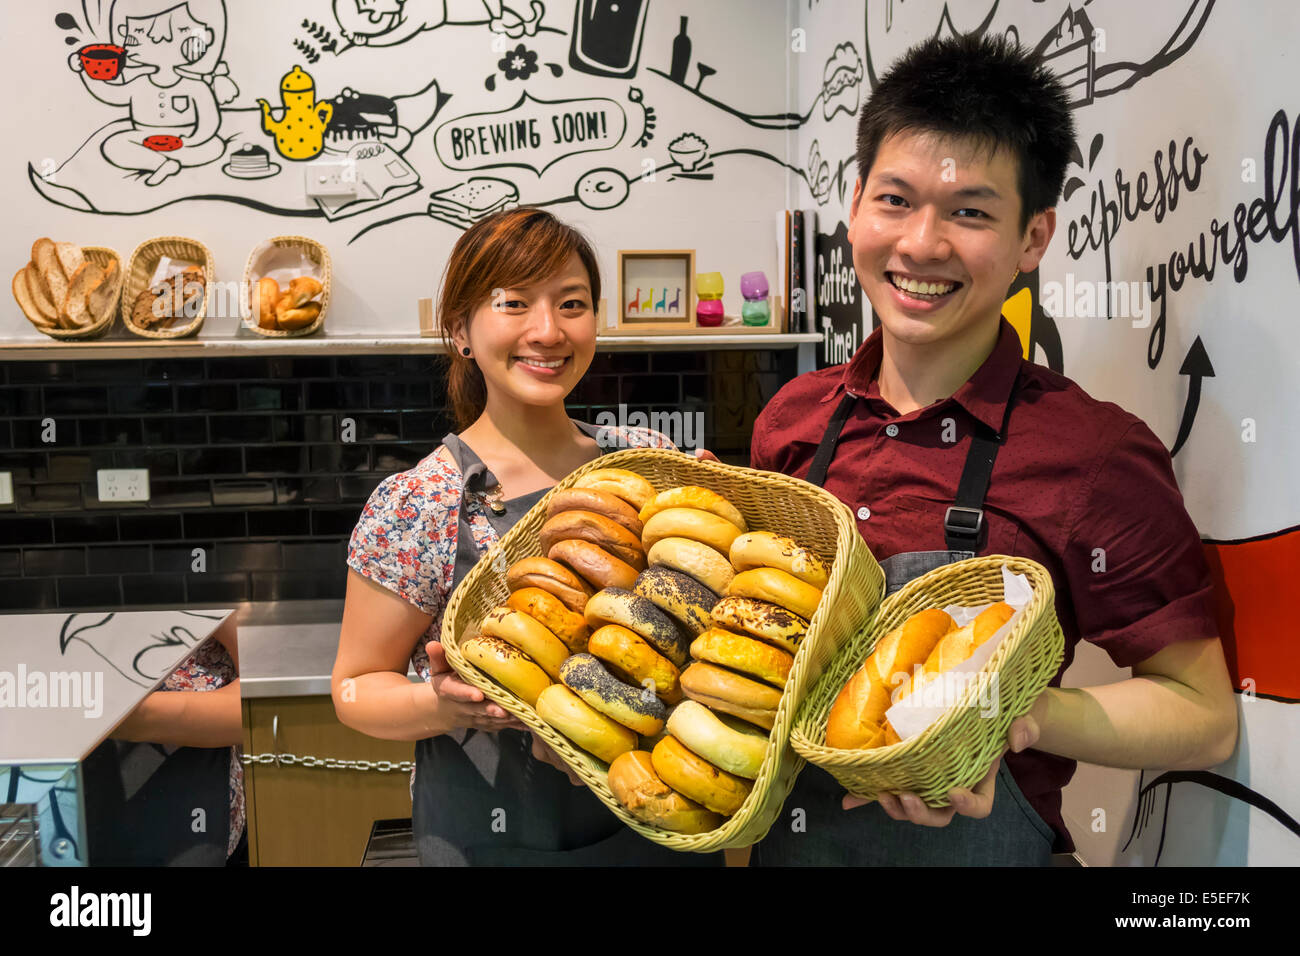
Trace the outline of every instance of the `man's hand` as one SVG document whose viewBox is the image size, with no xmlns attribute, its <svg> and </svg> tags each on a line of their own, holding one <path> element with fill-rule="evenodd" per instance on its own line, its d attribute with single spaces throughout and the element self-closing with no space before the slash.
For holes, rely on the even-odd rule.
<svg viewBox="0 0 1300 956">
<path fill-rule="evenodd" d="M 915 793 L 905 792 L 898 794 L 883 792 L 877 796 L 882 809 L 891 819 L 911 822 L 922 826 L 943 827 L 948 825 L 956 814 L 974 818 L 985 818 L 991 813 L 1001 757 L 1008 749 L 1016 754 L 1034 745 L 1040 737 L 1039 719 L 1047 702 L 1041 695 L 1028 714 L 1012 722 L 1008 731 L 1007 745 L 986 774 L 973 788 L 954 788 L 948 792 L 950 806 L 943 808 L 930 808 Z M 842 801 L 843 809 L 848 810 L 869 803 L 867 799 L 846 794 Z"/>
<path fill-rule="evenodd" d="M 554 767 L 564 772 L 574 786 L 582 786 L 582 780 L 569 766 L 558 753 L 554 751 L 551 747 L 534 732 L 531 735 L 532 745 L 531 749 L 533 757 Z"/>
</svg>

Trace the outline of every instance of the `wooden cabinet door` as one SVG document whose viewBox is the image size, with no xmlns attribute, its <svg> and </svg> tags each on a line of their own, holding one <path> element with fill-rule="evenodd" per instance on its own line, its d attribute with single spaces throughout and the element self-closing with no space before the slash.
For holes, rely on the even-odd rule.
<svg viewBox="0 0 1300 956">
<path fill-rule="evenodd" d="M 245 789 L 251 864 L 259 866 L 359 866 L 374 820 L 411 817 L 409 772 L 387 772 L 262 764 L 246 765 Z M 413 761 L 414 743 L 374 739 L 339 723 L 329 696 L 301 697 L 244 700 L 245 753 L 285 753 L 322 758 Z M 273 725 L 278 726 L 278 742 L 273 742 Z"/>
</svg>

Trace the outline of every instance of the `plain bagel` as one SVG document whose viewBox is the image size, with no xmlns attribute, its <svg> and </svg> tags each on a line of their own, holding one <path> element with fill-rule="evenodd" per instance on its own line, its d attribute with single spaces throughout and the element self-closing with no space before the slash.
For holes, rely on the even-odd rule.
<svg viewBox="0 0 1300 956">
<path fill-rule="evenodd" d="M 714 548 L 688 538 L 672 536 L 660 539 L 647 550 L 647 562 L 651 567 L 662 566 L 688 575 L 718 595 L 724 594 L 735 573 L 734 569 L 726 555 Z"/>
<path fill-rule="evenodd" d="M 696 754 L 670 734 L 657 743 L 652 752 L 652 767 L 667 785 L 710 810 L 730 817 L 741 808 L 752 789 L 750 781 L 720 769 Z"/>
<path fill-rule="evenodd" d="M 535 708 L 539 718 L 579 746 L 606 763 L 611 762 L 621 754 L 636 749 L 638 741 L 636 733 L 593 709 L 563 684 L 553 684 L 539 694 Z"/>
<path fill-rule="evenodd" d="M 681 686 L 686 696 L 717 711 L 733 715 L 770 731 L 773 727 L 782 692 L 768 685 L 705 662 L 694 662 L 681 674 Z"/>
<path fill-rule="evenodd" d="M 742 533 L 739 527 L 731 522 L 712 513 L 695 508 L 675 507 L 659 512 L 646 521 L 642 535 L 642 544 L 648 550 L 662 539 L 670 537 L 682 537 L 701 542 L 724 554 L 728 554 L 732 541 Z"/>
<path fill-rule="evenodd" d="M 615 624 L 607 624 L 592 633 L 586 651 L 610 666 L 616 676 L 625 677 L 630 684 L 645 687 L 648 680 L 656 693 L 667 705 L 682 700 L 679 669 L 670 661 L 654 650 L 641 638 L 628 628 Z"/>
<path fill-rule="evenodd" d="M 638 537 L 616 522 L 597 513 L 585 511 L 563 511 L 548 519 L 542 526 L 539 532 L 541 550 L 548 553 L 556 542 L 568 539 L 582 539 L 597 545 L 639 571 L 646 567 L 644 551 Z"/>
<path fill-rule="evenodd" d="M 639 539 L 643 528 L 643 522 L 636 512 L 624 499 L 605 491 L 593 488 L 584 488 L 575 487 L 555 491 L 549 500 L 546 514 L 549 519 L 562 511 L 579 510 L 600 514 L 621 525 Z"/>
<path fill-rule="evenodd" d="M 821 590 L 800 580 L 787 572 L 769 567 L 761 567 L 738 573 L 732 581 L 728 589 L 728 595 L 753 598 L 774 603 L 807 620 L 812 619 L 822 595 Z"/>
<path fill-rule="evenodd" d="M 682 507 L 703 510 L 714 514 L 734 524 L 743 532 L 747 530 L 748 526 L 743 516 L 735 506 L 723 496 L 709 489 L 697 486 L 682 486 L 661 492 L 640 510 L 639 517 L 643 523 L 649 520 L 653 515 L 669 508 Z"/>
<path fill-rule="evenodd" d="M 572 571 L 555 561 L 545 557 L 526 557 L 512 564 L 507 571 L 507 587 L 511 592 L 528 587 L 538 587 L 557 597 L 568 609 L 577 613 L 583 613 L 587 601 L 594 592 L 593 588 Z"/>
<path fill-rule="evenodd" d="M 573 487 L 584 488 L 592 488 L 610 493 L 627 501 L 638 513 L 655 495 L 655 491 L 650 482 L 640 475 L 625 469 L 611 468 L 603 468 L 590 471 L 575 480 Z"/>
<path fill-rule="evenodd" d="M 644 823 L 672 831 L 688 834 L 705 833 L 723 824 L 724 818 L 675 791 L 664 782 L 654 770 L 651 753 L 643 750 L 635 750 L 620 755 L 609 765 L 608 784 L 616 799 L 634 817 Z"/>
<path fill-rule="evenodd" d="M 697 637 L 689 649 L 693 658 L 723 666 L 773 685 L 784 689 L 794 663 L 794 657 L 783 650 L 745 635 L 734 633 L 721 628 L 710 628 Z"/>
<path fill-rule="evenodd" d="M 550 547 L 547 556 L 571 569 L 597 589 L 608 587 L 619 587 L 630 589 L 634 586 L 638 573 L 636 569 L 599 546 L 588 541 L 579 539 L 565 539 L 557 542 Z"/>
<path fill-rule="evenodd" d="M 530 615 L 554 634 L 574 653 L 585 651 L 589 629 L 582 614 L 571 610 L 552 594 L 538 587 L 528 587 L 512 592 L 506 602 L 506 606 Z"/>
<path fill-rule="evenodd" d="M 768 748 L 768 735 L 740 721 L 728 722 L 697 702 L 688 699 L 677 707 L 668 719 L 667 730 L 690 750 L 721 769 L 747 779 L 757 779 Z"/>
</svg>

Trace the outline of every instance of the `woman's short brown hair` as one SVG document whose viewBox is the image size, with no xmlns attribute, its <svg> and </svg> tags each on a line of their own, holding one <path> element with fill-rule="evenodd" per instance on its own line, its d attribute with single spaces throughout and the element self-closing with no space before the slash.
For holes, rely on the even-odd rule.
<svg viewBox="0 0 1300 956">
<path fill-rule="evenodd" d="M 474 360 L 461 354 L 452 341 L 453 331 L 500 288 L 513 288 L 542 281 L 560 272 L 573 254 L 577 254 L 588 272 L 594 312 L 600 299 L 601 286 L 598 263 L 589 241 L 580 233 L 548 212 L 534 207 L 522 206 L 487 216 L 470 227 L 456 241 L 444 271 L 438 310 L 438 327 L 449 350 L 446 387 L 459 431 L 469 426 L 481 415 L 486 403 L 486 383 Z"/>
</svg>

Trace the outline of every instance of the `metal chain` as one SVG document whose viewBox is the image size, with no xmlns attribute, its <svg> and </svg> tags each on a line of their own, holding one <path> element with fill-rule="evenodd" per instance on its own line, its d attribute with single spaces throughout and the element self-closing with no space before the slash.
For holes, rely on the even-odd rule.
<svg viewBox="0 0 1300 956">
<path fill-rule="evenodd" d="M 395 772 L 410 772 L 414 767 L 414 761 L 366 760 L 355 760 L 329 757 L 321 758 L 309 755 L 303 756 L 287 753 L 264 753 L 255 755 L 243 754 L 243 764 L 275 764 L 279 766 L 299 766 L 311 768 L 342 769 L 362 771 Z"/>
</svg>

